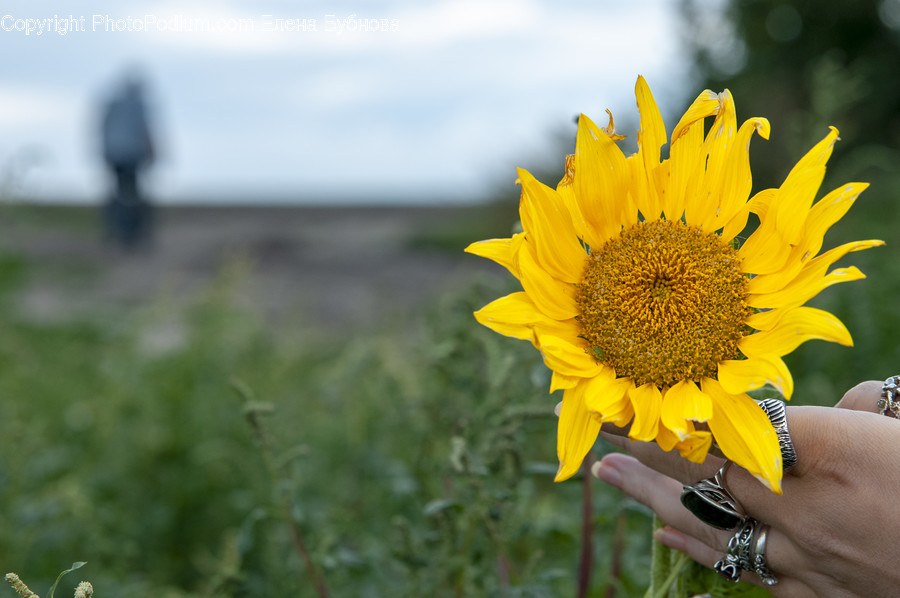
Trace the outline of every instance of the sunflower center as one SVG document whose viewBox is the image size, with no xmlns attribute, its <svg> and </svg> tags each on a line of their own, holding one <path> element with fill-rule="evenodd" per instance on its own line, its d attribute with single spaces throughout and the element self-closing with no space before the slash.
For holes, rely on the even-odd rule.
<svg viewBox="0 0 900 598">
<path fill-rule="evenodd" d="M 741 272 L 739 259 L 734 248 L 722 241 L 719 236 L 676 221 L 655 220 L 638 223 L 591 252 L 576 297 L 582 335 L 588 342 L 596 359 L 614 368 L 618 377 L 631 377 L 637 385 L 653 383 L 661 387 L 683 380 L 698 380 L 703 377 L 715 377 L 719 361 L 739 357 L 738 342 L 742 336 L 746 320 L 751 312 L 746 303 L 747 279 Z"/>
</svg>

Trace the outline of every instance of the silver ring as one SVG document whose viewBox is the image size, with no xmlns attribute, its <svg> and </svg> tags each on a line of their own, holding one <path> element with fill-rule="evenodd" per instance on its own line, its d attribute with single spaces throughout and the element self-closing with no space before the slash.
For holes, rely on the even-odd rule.
<svg viewBox="0 0 900 598">
<path fill-rule="evenodd" d="M 734 530 L 747 520 L 747 516 L 740 504 L 725 486 L 725 476 L 732 462 L 726 461 L 714 477 L 705 479 L 692 486 L 684 486 L 681 496 L 681 502 L 690 512 L 703 522 L 713 527 L 725 530 Z"/>
<path fill-rule="evenodd" d="M 797 457 L 788 429 L 786 418 L 786 411 L 784 402 L 773 398 L 769 398 L 758 401 L 758 405 L 763 409 L 773 426 L 775 430 L 780 446 L 783 464 L 783 471 L 787 472 L 797 463 Z"/>
<path fill-rule="evenodd" d="M 900 376 L 892 376 L 884 381 L 882 388 L 881 397 L 877 403 L 880 413 L 887 416 L 900 419 L 900 398 L 897 397 L 900 395 Z"/>
<path fill-rule="evenodd" d="M 753 553 L 753 570 L 760 578 L 763 584 L 767 586 L 772 586 L 778 583 L 778 579 L 768 567 L 766 556 L 767 534 L 770 526 L 762 524 L 757 527 Z"/>
<path fill-rule="evenodd" d="M 754 548 L 754 537 L 756 533 L 758 522 L 751 518 L 747 518 L 741 527 L 729 541 L 725 556 L 714 564 L 714 569 L 727 580 L 734 582 L 739 582 L 743 570 L 754 570 L 754 562 L 751 554 Z"/>
</svg>

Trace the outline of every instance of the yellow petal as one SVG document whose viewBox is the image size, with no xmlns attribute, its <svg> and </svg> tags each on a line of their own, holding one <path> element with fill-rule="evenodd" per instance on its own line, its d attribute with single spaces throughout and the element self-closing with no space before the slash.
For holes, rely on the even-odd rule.
<svg viewBox="0 0 900 598">
<path fill-rule="evenodd" d="M 633 219 L 626 221 L 624 212 L 620 217 L 625 227 L 629 227 L 637 221 L 639 211 L 644 220 L 659 218 L 659 212 L 662 208 L 660 203 L 656 197 L 651 195 L 650 185 L 644 163 L 642 154 L 638 153 L 630 156 L 625 160 L 628 169 L 629 185 L 627 199 L 628 205 L 632 207 Z"/>
<path fill-rule="evenodd" d="M 762 190 L 751 197 L 748 203 L 752 212 L 758 215 L 761 219 L 765 220 L 772 203 L 777 199 L 777 189 L 770 188 Z"/>
<path fill-rule="evenodd" d="M 576 198 L 574 188 L 571 183 L 564 184 L 565 178 L 556 189 L 559 196 L 563 201 L 571 216 L 574 228 L 578 237 L 589 247 L 599 247 L 605 239 L 603 235 L 595 229 L 593 225 L 589 222 L 582 212 L 580 205 Z M 573 158 L 572 162 L 574 162 L 574 155 L 568 157 Z"/>
<path fill-rule="evenodd" d="M 757 131 L 765 138 L 768 134 L 769 126 L 765 119 L 749 119 L 738 129 L 734 103 L 730 92 L 726 90 L 720 94 L 721 107 L 704 143 L 704 150 L 708 156 L 704 182 L 700 194 L 704 201 L 706 216 L 704 221 L 698 224 L 703 228 L 713 230 L 722 228 L 738 214 L 746 204 L 751 185 L 751 177 L 749 161 L 749 144 L 752 134 Z"/>
<path fill-rule="evenodd" d="M 605 368 L 602 372 L 587 382 L 585 388 L 585 402 L 589 411 L 596 414 L 601 422 L 611 422 L 620 427 L 626 426 L 633 416 L 634 412 L 631 402 L 628 397 L 628 392 L 634 386 L 629 378 L 616 378 L 615 373 L 611 368 Z"/>
<path fill-rule="evenodd" d="M 677 441 L 683 441 L 693 429 L 688 420 L 699 421 L 707 421 L 712 415 L 712 408 L 711 399 L 700 390 L 693 381 L 687 380 L 676 383 L 663 394 L 660 418 L 663 425 L 678 436 Z"/>
<path fill-rule="evenodd" d="M 705 460 L 712 443 L 712 433 L 702 430 L 695 430 L 684 440 L 675 445 L 682 457 L 694 463 L 703 463 Z"/>
<path fill-rule="evenodd" d="M 832 152 L 834 144 L 838 137 L 838 130 L 831 126 L 829 134 L 812 148 L 792 169 L 778 191 L 779 198 L 774 205 L 774 215 L 777 228 L 789 243 L 796 244 L 800 237 L 808 211 L 820 186 L 825 173 L 825 166 Z"/>
<path fill-rule="evenodd" d="M 831 192 L 810 209 L 800 240 L 796 246 L 792 248 L 791 254 L 783 268 L 768 275 L 755 277 L 752 293 L 763 293 L 777 291 L 793 280 L 806 263 L 816 256 L 822 245 L 824 236 L 828 229 L 844 215 L 858 196 L 869 185 L 860 183 L 851 183 Z"/>
<path fill-rule="evenodd" d="M 728 175 L 727 168 L 727 161 L 737 128 L 734 104 L 730 92 L 726 90 L 718 95 L 720 107 L 703 144 L 701 155 L 706 157 L 705 170 L 700 188 L 695 197 L 686 200 L 686 221 L 705 230 L 716 230 L 715 224 L 722 200 L 722 184 Z"/>
<path fill-rule="evenodd" d="M 765 274 L 778 271 L 783 268 L 791 253 L 791 245 L 785 241 L 775 226 L 774 217 L 769 218 L 770 207 L 773 201 L 777 200 L 777 189 L 766 189 L 753 196 L 748 203 L 749 209 L 760 217 L 760 224 L 757 228 L 740 247 L 738 254 L 742 261 L 742 269 L 743 273 L 760 274 Z"/>
<path fill-rule="evenodd" d="M 653 441 L 657 433 L 662 402 L 662 395 L 660 389 L 650 382 L 629 390 L 628 394 L 633 406 L 635 414 L 633 422 L 628 436 L 634 440 L 647 441 Z"/>
<path fill-rule="evenodd" d="M 704 135 L 704 119 L 717 113 L 719 109 L 718 95 L 708 89 L 700 94 L 687 110 L 673 132 L 670 148 L 669 175 L 663 209 L 667 219 L 676 220 L 682 217 L 687 199 L 697 197 L 702 180 L 707 157 L 701 151 Z"/>
<path fill-rule="evenodd" d="M 579 346 L 565 339 L 550 335 L 543 335 L 538 337 L 539 349 L 543 356 L 545 364 L 552 370 L 567 376 L 574 376 L 584 378 L 594 377 L 605 367 L 588 354 L 584 346 Z"/>
<path fill-rule="evenodd" d="M 638 153 L 641 157 L 642 170 L 646 178 L 638 182 L 642 185 L 646 183 L 646 203 L 638 206 L 642 213 L 651 220 L 659 217 L 663 209 L 660 198 L 661 192 L 657 178 L 657 170 L 660 164 L 660 152 L 662 147 L 667 141 L 665 127 L 658 107 L 644 78 L 640 76 L 637 81 L 635 90 L 640 117 L 640 126 L 638 132 Z"/>
<path fill-rule="evenodd" d="M 582 384 L 565 392 L 563 398 L 558 424 L 557 448 L 560 465 L 555 478 L 557 482 L 567 479 L 578 472 L 585 457 L 595 442 L 601 426 L 600 422 L 588 412 L 584 405 Z"/>
<path fill-rule="evenodd" d="M 678 435 L 663 424 L 661 419 L 655 439 L 656 444 L 663 450 L 667 452 L 673 450 L 680 440 L 679 435 Z"/>
<path fill-rule="evenodd" d="M 534 324 L 548 318 L 538 310 L 526 293 L 522 292 L 515 292 L 490 303 L 474 313 L 476 320 L 483 325 L 501 334 L 524 340 L 532 340 Z"/>
<path fill-rule="evenodd" d="M 518 265 L 521 276 L 520 280 L 525 291 L 541 312 L 553 319 L 560 320 L 565 320 L 575 317 L 579 312 L 574 298 L 575 294 L 575 288 L 573 284 L 557 280 L 551 275 L 538 263 L 530 243 L 526 242 L 518 253 Z"/>
<path fill-rule="evenodd" d="M 775 327 L 782 316 L 792 308 L 785 308 L 771 309 L 757 312 L 750 315 L 745 322 L 751 328 L 762 331 L 771 329 Z"/>
<path fill-rule="evenodd" d="M 784 314 L 775 328 L 743 337 L 738 343 L 739 350 L 749 357 L 769 354 L 782 356 L 791 352 L 802 343 L 814 339 L 820 339 L 848 346 L 852 346 L 852 340 L 848 331 L 838 318 L 823 310 L 804 306 L 792 309 Z"/>
<path fill-rule="evenodd" d="M 711 396 L 713 404 L 713 415 L 708 424 L 715 439 L 725 456 L 754 475 L 772 491 L 781 494 L 782 463 L 780 447 L 774 428 L 763 410 L 751 399 L 745 395 L 734 395 L 726 392 L 717 381 L 705 377 L 701 382 L 703 391 Z"/>
<path fill-rule="evenodd" d="M 745 122 L 738 131 L 734 140 L 729 144 L 723 170 L 720 177 L 720 185 L 715 189 L 719 196 L 718 208 L 712 229 L 723 229 L 722 236 L 723 241 L 729 242 L 746 227 L 750 209 L 748 201 L 752 180 L 749 158 L 749 146 L 752 135 L 756 132 L 764 139 L 768 139 L 769 125 L 767 119 L 755 118 Z"/>
<path fill-rule="evenodd" d="M 738 251 L 738 255 L 741 259 L 741 266 L 744 273 L 760 275 L 775 272 L 783 268 L 791 253 L 791 246 L 783 241 L 782 237 L 774 228 L 765 226 L 761 224 L 750 236 Z"/>
<path fill-rule="evenodd" d="M 697 123 L 702 123 L 703 119 L 717 114 L 720 108 L 719 95 L 708 89 L 700 93 L 696 99 L 691 104 L 674 129 L 672 135 L 672 143 L 673 147 L 678 139 Z"/>
<path fill-rule="evenodd" d="M 567 320 L 560 320 L 546 319 L 535 322 L 533 328 L 536 339 L 535 344 L 536 348 L 540 346 L 540 338 L 547 336 L 553 336 L 571 340 L 572 342 L 579 341 L 580 329 L 576 319 L 572 318 Z"/>
<path fill-rule="evenodd" d="M 824 236 L 828 229 L 844 216 L 858 197 L 870 185 L 866 183 L 859 183 L 855 182 L 845 184 L 829 193 L 813 205 L 806 220 L 803 231 L 804 241 L 801 245 L 811 256 L 815 256 L 821 248 Z"/>
<path fill-rule="evenodd" d="M 574 388 L 577 384 L 583 380 L 583 378 L 575 376 L 568 376 L 555 371 L 552 371 L 551 382 L 549 393 L 552 393 L 558 390 L 565 389 Z"/>
<path fill-rule="evenodd" d="M 712 444 L 712 436 L 710 432 L 703 430 L 696 430 L 692 422 L 687 422 L 687 432 L 681 441 L 678 436 L 664 425 L 661 420 L 656 442 L 665 452 L 676 448 L 682 457 L 696 463 L 703 463 Z"/>
<path fill-rule="evenodd" d="M 465 252 L 492 260 L 509 270 L 514 276 L 519 277 L 518 267 L 515 263 L 514 256 L 514 241 L 518 236 L 519 240 L 524 240 L 524 233 L 519 233 L 512 238 L 491 239 L 477 242 L 471 244 L 465 248 Z"/>
<path fill-rule="evenodd" d="M 778 390 L 786 399 L 790 399 L 793 389 L 793 378 L 788 368 L 779 355 L 769 354 L 753 355 L 744 360 L 727 360 L 719 363 L 717 377 L 721 385 L 728 393 L 739 394 L 761 388 L 768 383 Z"/>
<path fill-rule="evenodd" d="M 879 240 L 867 240 L 847 243 L 818 256 L 807 263 L 793 280 L 777 291 L 769 293 L 757 293 L 756 291 L 763 283 L 754 281 L 759 277 L 751 278 L 748 284 L 748 295 L 747 302 L 749 306 L 762 309 L 801 305 L 824 289 L 833 284 L 860 279 L 866 277 L 855 267 L 836 269 L 825 275 L 828 268 L 836 261 L 848 253 L 885 244 Z"/>
<path fill-rule="evenodd" d="M 687 128 L 671 145 L 669 163 L 669 178 L 667 183 L 663 209 L 667 220 L 679 220 L 684 215 L 687 198 L 696 196 L 702 179 L 705 162 L 704 157 L 700 151 L 703 140 L 703 121 L 698 121 Z"/>
<path fill-rule="evenodd" d="M 620 203 L 627 193 L 628 171 L 624 156 L 618 146 L 586 116 L 582 114 L 579 119 L 576 142 L 574 190 L 582 215 L 597 233 L 602 243 L 621 228 L 620 217 Z"/>
<path fill-rule="evenodd" d="M 756 118 L 745 121 L 741 126 L 732 142 L 728 145 L 727 153 L 724 157 L 722 170 L 718 179 L 719 185 L 715 190 L 719 196 L 719 207 L 715 219 L 724 226 L 746 209 L 748 199 L 752 184 L 752 178 L 749 160 L 749 147 L 752 135 L 757 132 L 764 140 L 768 138 L 770 130 L 769 122 L 763 118 Z M 746 222 L 746 215 L 735 233 L 740 232 Z"/>
<path fill-rule="evenodd" d="M 744 203 L 732 217 L 731 219 L 724 223 L 721 235 L 722 242 L 726 243 L 730 243 L 737 235 L 743 231 L 747 224 L 750 211 L 749 204 Z"/>
<path fill-rule="evenodd" d="M 845 268 L 841 268 L 833 270 L 823 277 L 814 279 L 810 276 L 810 283 L 805 285 L 796 282 L 773 294 L 750 296 L 747 302 L 749 306 L 760 308 L 793 308 L 804 303 L 826 288 L 835 284 L 863 279 L 867 277 L 857 268 L 853 266 Z"/>
<path fill-rule="evenodd" d="M 648 165 L 655 166 L 659 164 L 660 150 L 667 141 L 665 126 L 658 106 L 646 81 L 643 76 L 639 76 L 635 88 L 637 103 L 640 115 L 640 127 L 638 133 L 639 145 L 641 149 L 646 151 L 649 160 Z"/>
<path fill-rule="evenodd" d="M 518 173 L 522 189 L 520 205 L 520 213 L 522 224 L 530 242 L 533 242 L 538 260 L 545 270 L 556 279 L 564 282 L 575 283 L 579 281 L 582 274 L 586 253 L 578 239 L 572 220 L 563 200 L 555 190 L 540 183 L 527 171 L 520 169 Z"/>
</svg>

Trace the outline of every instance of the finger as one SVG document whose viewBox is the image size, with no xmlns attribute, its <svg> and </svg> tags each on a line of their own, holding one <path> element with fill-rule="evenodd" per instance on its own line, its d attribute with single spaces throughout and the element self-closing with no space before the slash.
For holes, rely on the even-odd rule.
<svg viewBox="0 0 900 598">
<path fill-rule="evenodd" d="M 604 433 L 604 437 L 612 443 L 623 450 L 628 451 L 628 444 L 632 440 L 627 436 L 631 429 L 631 424 L 620 428 L 620 427 L 610 422 L 606 422 L 600 427 L 600 431 Z M 709 454 L 720 459 L 726 458 L 719 447 L 714 444 L 709 449 Z M 704 429 L 705 424 L 699 423 L 695 424 L 698 429 Z"/>
<path fill-rule="evenodd" d="M 722 465 L 724 461 L 719 458 L 709 456 L 704 463 L 695 463 L 681 457 L 677 451 L 664 451 L 654 442 L 634 441 L 626 437 L 610 434 L 602 428 L 601 436 L 611 444 L 634 456 L 643 463 L 659 472 L 684 484 L 692 484 L 699 480 L 712 476 Z"/>
<path fill-rule="evenodd" d="M 689 538 L 693 541 L 679 546 L 663 542 L 671 547 L 684 552 L 699 562 L 712 568 L 715 563 L 724 556 L 727 546 L 736 532 L 716 529 L 703 523 L 682 505 L 680 499 L 682 484 L 644 465 L 634 458 L 624 454 L 609 454 L 592 466 L 592 473 L 600 479 L 620 489 L 655 512 L 669 528 L 678 532 L 677 538 Z M 777 573 L 784 571 L 796 571 L 805 566 L 800 554 L 789 539 L 777 529 L 769 528 L 766 552 L 770 568 Z M 759 578 L 752 573 L 754 583 L 759 583 Z"/>
<path fill-rule="evenodd" d="M 620 489 L 655 512 L 663 522 L 698 539 L 708 546 L 716 549 L 726 546 L 733 533 L 722 530 L 718 530 L 703 523 L 682 505 L 680 498 L 683 486 L 680 482 L 648 467 L 633 457 L 619 453 L 613 453 L 605 456 L 592 466 L 592 473 L 601 480 Z"/>
<path fill-rule="evenodd" d="M 881 398 L 881 395 L 883 382 L 871 380 L 856 385 L 845 393 L 843 397 L 836 405 L 836 407 L 860 411 L 879 412 L 878 403 Z"/>
<path fill-rule="evenodd" d="M 665 452 L 655 443 L 635 441 L 601 432 L 602 436 L 614 445 L 626 451 L 648 468 L 679 485 L 693 485 L 701 480 L 713 477 L 723 464 L 724 460 L 709 456 L 701 465 L 682 458 L 676 451 Z M 726 471 L 725 485 L 730 493 L 735 497 L 747 514 L 757 519 L 779 526 L 787 519 L 796 516 L 791 507 L 791 502 L 785 500 L 785 496 L 776 494 L 742 468 L 733 466 Z M 814 438 L 821 442 L 814 430 L 808 434 L 806 422 L 816 415 L 804 412 L 804 409 L 812 409 L 838 411 L 830 408 L 798 408 L 791 408 L 789 418 L 792 438 Z M 782 489 L 788 497 L 794 494 L 798 478 L 787 474 L 782 481 Z M 621 460 L 611 454 L 604 458 L 605 462 L 611 465 L 627 464 L 630 473 L 638 472 L 630 462 Z M 807 439 L 794 443 L 802 460 L 804 452 L 811 455 L 812 449 L 805 451 Z M 697 531 L 681 526 L 682 530 L 691 533 Z M 795 419 L 798 429 L 796 435 L 794 428 Z M 681 487 L 676 490 L 680 497 Z M 674 520 L 666 520 L 669 524 Z"/>
<path fill-rule="evenodd" d="M 698 563 L 711 569 L 715 569 L 715 563 L 725 556 L 724 550 L 717 550 L 694 537 L 670 526 L 664 526 L 654 531 L 654 539 L 672 549 L 685 554 Z M 761 585 L 760 578 L 750 571 L 743 571 L 741 575 L 741 581 Z"/>
<path fill-rule="evenodd" d="M 729 491 L 741 504 L 747 513 L 757 519 L 779 524 L 796 515 L 784 497 L 796 493 L 798 481 L 808 472 L 820 466 L 819 461 L 823 443 L 831 442 L 840 435 L 835 432 L 835 425 L 828 423 L 847 414 L 846 411 L 820 407 L 790 407 L 786 409 L 789 431 L 799 460 L 789 475 L 783 476 L 782 485 L 783 495 L 776 494 L 745 470 L 739 467 L 730 467 L 726 475 L 725 482 Z M 600 431 L 601 435 L 612 444 L 628 452 L 654 470 L 685 485 L 692 485 L 703 479 L 712 477 L 725 461 L 709 455 L 702 465 L 693 463 L 681 458 L 677 452 L 664 452 L 654 443 L 636 442 Z"/>
</svg>

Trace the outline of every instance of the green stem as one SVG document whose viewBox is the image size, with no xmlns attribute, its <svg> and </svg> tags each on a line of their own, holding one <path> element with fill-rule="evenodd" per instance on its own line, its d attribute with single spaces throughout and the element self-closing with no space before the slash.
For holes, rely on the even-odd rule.
<svg viewBox="0 0 900 598">
<path fill-rule="evenodd" d="M 582 465 L 582 518 L 581 551 L 579 567 L 577 598 L 585 598 L 589 592 L 593 559 L 592 527 L 593 517 L 593 512 L 591 494 L 591 482 L 592 478 L 591 469 L 594 460 L 593 455 L 590 451 L 585 458 Z"/>
<path fill-rule="evenodd" d="M 652 586 L 648 590 L 644 598 L 665 598 L 690 560 L 686 554 L 680 553 L 671 567 L 666 578 L 658 587 Z"/>
<path fill-rule="evenodd" d="M 657 587 L 664 586 L 664 581 L 668 576 L 671 569 L 673 551 L 669 548 L 661 543 L 654 540 L 651 543 L 651 558 L 650 581 L 648 592 L 655 592 Z M 653 527 L 654 531 L 663 526 L 662 521 L 654 513 L 653 520 Z"/>
<path fill-rule="evenodd" d="M 231 379 L 231 386 L 244 401 L 244 414 L 253 431 L 260 449 L 276 495 L 281 495 L 281 504 L 282 516 L 291 533 L 295 548 L 302 560 L 319 598 L 329 598 L 329 591 L 305 543 L 299 526 L 293 516 L 293 504 L 289 495 L 281 489 L 281 480 L 280 473 L 275 464 L 275 460 L 271 445 L 261 420 L 261 415 L 273 412 L 275 407 L 266 403 L 257 403 L 250 388 L 238 379 Z"/>
</svg>

